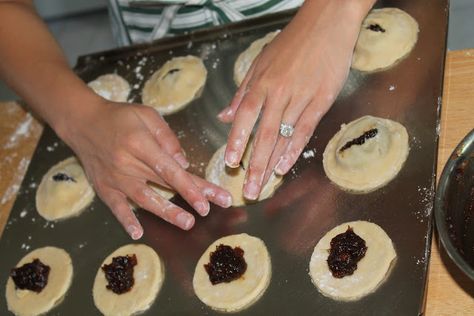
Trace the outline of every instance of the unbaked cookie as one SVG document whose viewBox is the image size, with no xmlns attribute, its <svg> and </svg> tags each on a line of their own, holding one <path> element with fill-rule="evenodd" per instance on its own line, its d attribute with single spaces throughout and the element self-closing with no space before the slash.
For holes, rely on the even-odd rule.
<svg viewBox="0 0 474 316">
<path fill-rule="evenodd" d="M 216 310 L 226 312 L 236 312 L 245 309 L 257 301 L 264 293 L 270 283 L 271 275 L 271 262 L 269 254 L 263 241 L 258 238 L 245 234 L 238 234 L 220 238 L 210 245 L 199 260 L 196 266 L 193 281 L 193 287 L 198 298 L 207 305 Z M 210 277 L 204 266 L 210 263 L 211 252 L 215 252 L 219 245 L 229 246 L 235 250 L 243 250 L 243 255 L 246 265 L 245 272 L 240 277 L 229 282 L 224 282 L 213 285 L 210 280 Z"/>
<path fill-rule="evenodd" d="M 234 65 L 234 81 L 238 87 L 240 86 L 254 60 L 260 53 L 265 46 L 273 40 L 276 35 L 281 31 L 277 30 L 278 31 L 271 32 L 267 34 L 263 37 L 259 39 L 254 41 L 248 48 L 239 55 Z"/>
<path fill-rule="evenodd" d="M 120 102 L 126 102 L 131 89 L 129 83 L 122 77 L 116 74 L 111 73 L 100 76 L 94 80 L 88 83 L 88 86 L 98 94 L 104 98 L 111 101 Z"/>
<path fill-rule="evenodd" d="M 17 288 L 11 277 L 8 278 L 6 289 L 6 297 L 8 310 L 19 316 L 27 315 L 30 316 L 43 314 L 49 311 L 60 303 L 61 303 L 72 282 L 73 270 L 72 261 L 68 253 L 61 249 L 53 247 L 39 248 L 31 252 L 21 259 L 16 266 L 18 268 L 26 264 L 33 263 L 35 259 L 39 259 L 41 263 L 49 267 L 46 286 L 39 292 L 32 290 Z"/>
<path fill-rule="evenodd" d="M 43 177 L 36 193 L 36 207 L 39 214 L 47 220 L 58 220 L 77 215 L 91 203 L 95 195 L 94 191 L 88 181 L 83 169 L 75 157 L 72 157 L 60 162 L 52 167 Z"/>
<path fill-rule="evenodd" d="M 247 167 L 248 169 L 251 154 L 250 145 L 248 146 L 246 151 L 238 168 L 231 168 L 226 165 L 224 159 L 226 145 L 224 145 L 216 151 L 212 157 L 206 169 L 205 174 L 206 180 L 220 186 L 229 192 L 232 196 L 232 206 L 241 206 L 252 202 L 245 199 L 243 195 L 243 188 Z M 267 183 L 263 188 L 261 192 L 258 200 L 261 201 L 271 197 L 282 182 L 283 178 L 272 173 Z"/>
<path fill-rule="evenodd" d="M 364 221 L 355 221 L 342 224 L 334 228 L 324 235 L 317 244 L 311 257 L 309 266 L 311 278 L 314 284 L 322 294 L 337 300 L 356 300 L 374 291 L 381 283 L 385 279 L 396 256 L 396 253 L 391 240 L 382 228 L 375 224 Z M 331 240 L 336 236 L 345 232 L 349 227 L 352 228 L 353 232 L 363 239 L 367 248 L 364 256 L 357 264 L 357 268 L 352 275 L 348 275 L 341 278 L 334 277 L 328 266 L 328 259 Z"/>
<path fill-rule="evenodd" d="M 149 182 L 149 186 L 158 194 L 162 197 L 167 200 L 169 200 L 172 198 L 173 198 L 176 193 L 176 192 L 170 189 L 169 189 L 157 184 Z"/>
<path fill-rule="evenodd" d="M 117 249 L 104 260 L 96 275 L 93 288 L 93 298 L 96 306 L 102 314 L 117 316 L 134 315 L 148 309 L 154 301 L 160 290 L 164 279 L 164 268 L 157 253 L 151 247 L 141 244 L 130 244 Z M 135 255 L 136 263 L 133 267 L 133 275 L 134 283 L 130 289 L 125 292 L 118 294 L 111 289 L 106 288 L 109 284 L 102 267 L 112 264 L 113 258 L 131 256 Z"/>
<path fill-rule="evenodd" d="M 370 116 L 364 116 L 346 125 L 342 125 L 340 131 L 336 133 L 326 146 L 323 156 L 323 165 L 325 172 L 329 179 L 343 189 L 355 193 L 366 193 L 377 189 L 385 185 L 393 179 L 401 169 L 408 155 L 409 149 L 408 134 L 404 126 L 391 120 Z"/>
<path fill-rule="evenodd" d="M 409 54 L 417 42 L 419 29 L 418 24 L 415 19 L 405 12 L 396 8 L 373 9 L 363 22 L 352 60 L 352 68 L 364 71 L 373 71 L 385 69 L 393 65 L 398 61 Z"/>
<path fill-rule="evenodd" d="M 199 96 L 205 84 L 207 75 L 207 71 L 201 59 L 191 55 L 183 57 L 176 57 L 168 61 L 147 80 L 142 91 L 142 103 L 155 108 L 160 114 L 165 115 L 174 113 L 182 109 L 194 99 Z"/>
</svg>

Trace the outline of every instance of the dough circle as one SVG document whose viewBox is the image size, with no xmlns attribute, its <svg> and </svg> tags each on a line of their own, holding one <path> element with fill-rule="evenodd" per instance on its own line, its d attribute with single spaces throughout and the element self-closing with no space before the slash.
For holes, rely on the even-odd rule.
<svg viewBox="0 0 474 316">
<path fill-rule="evenodd" d="M 108 256 L 100 266 L 96 275 L 93 287 L 93 297 L 95 305 L 103 315 L 119 316 L 132 315 L 142 312 L 149 308 L 154 301 L 160 290 L 164 280 L 164 268 L 159 257 L 155 251 L 147 245 L 141 244 L 130 244 L 121 247 Z M 113 257 L 130 255 L 135 254 L 137 259 L 137 264 L 134 268 L 133 274 L 135 282 L 130 291 L 119 295 L 106 288 L 107 282 L 105 275 L 101 268 L 105 264 L 111 264 Z"/>
<path fill-rule="evenodd" d="M 106 99 L 111 101 L 120 102 L 126 102 L 131 89 L 129 84 L 124 78 L 119 75 L 111 73 L 100 76 L 87 84 L 96 93 Z"/>
<path fill-rule="evenodd" d="M 199 96 L 205 84 L 207 75 L 207 71 L 201 59 L 194 56 L 189 55 L 184 57 L 176 57 L 168 61 L 147 80 L 142 91 L 142 103 L 155 108 L 160 114 L 165 115 L 174 113 L 182 109 L 194 99 Z"/>
<path fill-rule="evenodd" d="M 277 30 L 267 34 L 263 37 L 251 43 L 249 47 L 239 55 L 234 65 L 234 81 L 238 87 L 240 86 L 254 60 L 260 53 L 264 47 L 266 45 L 271 42 L 280 31 L 281 30 Z"/>
<path fill-rule="evenodd" d="M 44 264 L 50 267 L 47 286 L 39 293 L 27 290 L 17 289 L 11 277 L 8 278 L 6 289 L 6 297 L 8 310 L 19 316 L 27 316 L 40 315 L 46 313 L 56 306 L 61 303 L 72 282 L 73 270 L 72 261 L 68 253 L 62 249 L 54 247 L 42 247 L 34 250 L 21 259 L 15 267 L 19 267 L 27 263 L 31 263 L 34 259 L 38 259 Z"/>
<path fill-rule="evenodd" d="M 206 180 L 224 188 L 232 195 L 232 206 L 237 207 L 253 202 L 245 199 L 243 195 L 243 188 L 246 172 L 241 166 L 237 168 L 230 168 L 226 166 L 224 159 L 226 145 L 222 145 L 213 155 L 206 169 L 205 174 Z M 271 197 L 279 186 L 281 185 L 283 178 L 272 173 L 267 183 L 263 188 L 257 201 L 261 201 Z M 251 154 L 250 145 L 249 145 L 246 150 L 242 159 L 242 164 L 246 170 L 248 168 Z"/>
<path fill-rule="evenodd" d="M 398 61 L 409 54 L 417 42 L 419 29 L 418 24 L 415 19 L 405 12 L 396 8 L 384 8 L 382 9 L 375 9 L 370 12 L 362 24 L 361 29 L 354 52 L 352 63 L 352 68 L 368 72 L 385 69 L 393 65 Z M 378 31 L 374 31 L 370 29 L 370 25 L 379 26 L 386 32 Z"/>
<path fill-rule="evenodd" d="M 235 312 L 240 311 L 248 307 L 257 301 L 264 293 L 270 282 L 272 269 L 270 257 L 264 242 L 258 238 L 244 233 L 242 234 L 232 235 L 220 238 L 210 245 L 198 261 L 195 271 L 193 281 L 193 287 L 198 298 L 204 303 L 213 309 L 224 312 Z M 210 253 L 216 250 L 216 247 L 221 244 L 227 245 L 233 247 L 240 247 L 244 252 L 244 258 L 247 264 L 247 269 L 242 277 L 229 283 L 221 283 L 214 285 L 210 282 L 209 277 L 204 267 L 209 261 Z"/>
<path fill-rule="evenodd" d="M 43 177 L 36 193 L 36 207 L 40 215 L 47 220 L 59 220 L 78 215 L 91 203 L 95 195 L 94 191 L 87 179 L 83 169 L 75 157 L 72 157 L 60 162 L 52 167 Z M 53 176 L 62 172 L 76 181 L 54 181 Z"/>
<path fill-rule="evenodd" d="M 164 187 L 158 184 L 153 183 L 149 182 L 149 186 L 153 189 L 153 191 L 159 195 L 163 198 L 167 200 L 169 200 L 175 196 L 176 192 L 170 189 Z"/>
<path fill-rule="evenodd" d="M 355 221 L 342 224 L 334 228 L 324 235 L 315 247 L 309 265 L 310 275 L 313 283 L 323 295 L 339 300 L 349 301 L 358 299 L 373 292 L 387 276 L 393 261 L 396 257 L 396 253 L 391 240 L 382 228 L 376 224 L 364 221 Z M 357 263 L 357 268 L 353 274 L 340 278 L 333 277 L 327 263 L 331 240 L 337 235 L 343 233 L 347 230 L 348 226 L 352 227 L 354 232 L 365 240 L 367 248 L 366 255 Z"/>
<path fill-rule="evenodd" d="M 330 180 L 343 189 L 355 193 L 365 193 L 373 191 L 385 185 L 393 179 L 401 169 L 409 153 L 408 134 L 404 126 L 391 120 L 370 116 L 364 116 L 347 124 L 343 124 L 340 129 L 328 143 L 323 154 L 323 166 L 326 174 Z M 363 145 L 354 145 L 341 152 L 340 149 L 348 142 L 359 137 L 371 129 L 377 129 L 378 133 L 372 138 L 367 139 Z"/>
</svg>

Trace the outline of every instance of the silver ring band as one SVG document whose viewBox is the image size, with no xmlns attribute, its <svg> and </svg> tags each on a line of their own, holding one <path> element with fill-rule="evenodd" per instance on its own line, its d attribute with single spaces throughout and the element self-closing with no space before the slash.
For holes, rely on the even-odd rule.
<svg viewBox="0 0 474 316">
<path fill-rule="evenodd" d="M 287 138 L 292 136 L 294 131 L 294 127 L 292 125 L 284 123 L 281 123 L 279 132 L 281 136 Z"/>
</svg>

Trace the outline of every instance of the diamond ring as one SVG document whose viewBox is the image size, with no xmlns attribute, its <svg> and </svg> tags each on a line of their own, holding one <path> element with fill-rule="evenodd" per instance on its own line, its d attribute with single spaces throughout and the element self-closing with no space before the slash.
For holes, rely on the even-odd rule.
<svg viewBox="0 0 474 316">
<path fill-rule="evenodd" d="M 279 132 L 281 136 L 287 138 L 292 136 L 294 131 L 294 127 L 292 125 L 284 123 L 281 123 Z"/>
</svg>

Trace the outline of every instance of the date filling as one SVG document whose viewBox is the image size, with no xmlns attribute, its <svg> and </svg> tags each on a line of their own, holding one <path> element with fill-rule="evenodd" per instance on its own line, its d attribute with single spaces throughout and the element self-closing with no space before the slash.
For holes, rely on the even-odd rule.
<svg viewBox="0 0 474 316">
<path fill-rule="evenodd" d="M 379 32 L 384 33 L 386 32 L 386 30 L 382 28 L 379 24 L 370 24 L 370 25 L 365 28 L 367 29 L 375 32 Z"/>
<path fill-rule="evenodd" d="M 68 181 L 76 182 L 76 180 L 72 177 L 71 177 L 64 173 L 58 172 L 60 173 L 55 174 L 52 178 L 55 182 Z"/>
<path fill-rule="evenodd" d="M 137 259 L 135 254 L 130 255 L 114 257 L 111 264 L 103 264 L 102 269 L 109 284 L 105 287 L 117 294 L 122 294 L 130 291 L 134 284 L 134 279 L 133 274 L 134 268 L 137 264 Z"/>
<path fill-rule="evenodd" d="M 375 137 L 378 133 L 378 129 L 374 128 L 369 130 L 365 132 L 360 136 L 349 141 L 340 148 L 339 151 L 341 153 L 355 145 L 362 145 L 368 140 Z"/>
<path fill-rule="evenodd" d="M 357 263 L 366 255 L 367 248 L 365 240 L 356 234 L 351 227 L 348 227 L 347 231 L 336 236 L 331 240 L 330 245 L 331 246 L 329 255 L 327 261 L 330 270 L 334 278 L 342 278 L 348 275 L 352 275 L 357 268 Z"/>
<path fill-rule="evenodd" d="M 47 286 L 50 269 L 50 267 L 44 264 L 38 259 L 34 259 L 31 263 L 27 263 L 20 267 L 11 270 L 10 275 L 17 289 L 35 291 L 33 292 L 39 293 Z"/>
<path fill-rule="evenodd" d="M 217 246 L 215 251 L 210 253 L 210 262 L 204 265 L 204 267 L 209 276 L 210 282 L 214 285 L 225 282 L 228 283 L 240 278 L 245 272 L 247 268 L 247 264 L 244 258 L 244 250 L 239 247 L 232 248 L 231 246 L 221 244 Z"/>
</svg>

